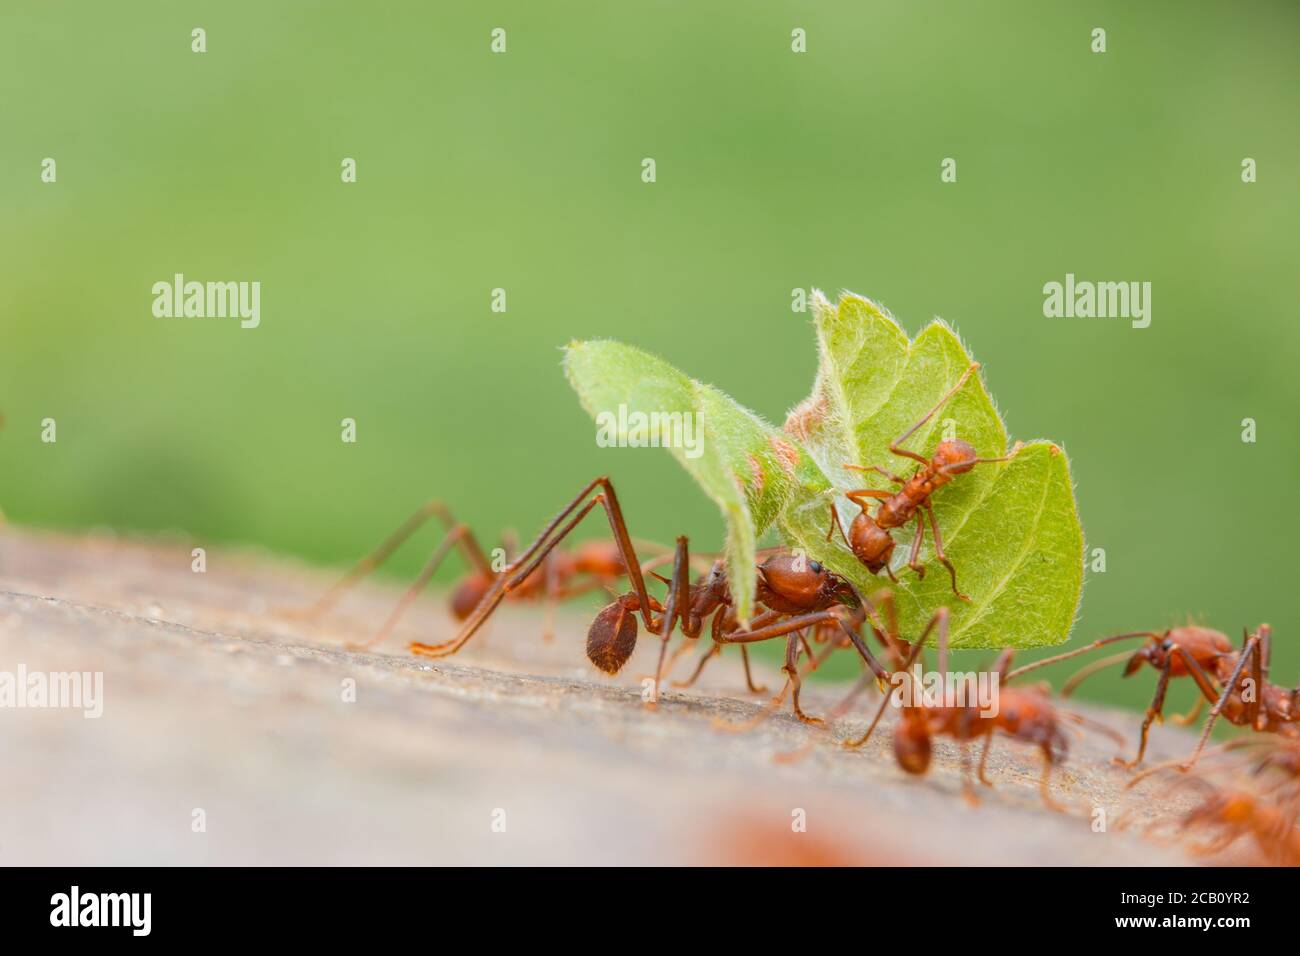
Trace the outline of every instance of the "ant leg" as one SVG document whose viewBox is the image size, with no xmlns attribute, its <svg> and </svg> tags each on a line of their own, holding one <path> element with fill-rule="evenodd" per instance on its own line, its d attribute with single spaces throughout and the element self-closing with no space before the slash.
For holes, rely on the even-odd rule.
<svg viewBox="0 0 1300 956">
<path fill-rule="evenodd" d="M 787 673 L 792 689 L 792 709 L 795 716 L 802 722 L 815 725 L 824 725 L 825 721 L 821 718 L 810 716 L 804 713 L 800 706 L 799 698 L 801 687 L 801 677 L 797 662 L 802 632 L 795 632 L 788 638 L 785 664 L 783 670 Z M 746 645 L 742 645 L 742 651 Z"/>
<path fill-rule="evenodd" d="M 1148 742 L 1149 732 L 1152 723 L 1159 715 L 1163 720 L 1163 706 L 1171 674 L 1172 656 L 1166 662 L 1164 667 L 1160 669 L 1160 674 L 1154 696 L 1146 711 L 1140 734 L 1139 745 L 1136 757 L 1133 761 L 1125 761 L 1118 757 L 1113 758 L 1113 762 L 1128 769 L 1133 769 L 1142 763 Z"/>
<path fill-rule="evenodd" d="M 1195 750 L 1190 759 L 1178 769 L 1185 771 L 1190 770 L 1197 762 L 1211 733 L 1213 726 L 1240 680 L 1248 659 L 1258 655 L 1259 641 L 1258 635 L 1249 638 L 1228 681 L 1224 685 L 1221 695 L 1211 709 Z M 1257 684 L 1256 691 L 1257 697 L 1260 689 Z"/>
<path fill-rule="evenodd" d="M 693 685 L 698 679 L 709 660 L 719 655 L 722 649 L 720 638 L 722 631 L 722 623 L 726 613 L 726 607 L 721 607 L 714 616 L 711 630 L 713 643 L 710 649 L 701 656 L 694 672 L 688 680 L 673 682 L 673 686 L 684 689 Z M 769 610 L 755 618 L 753 623 L 761 626 L 774 621 L 780 617 L 779 612 Z M 766 693 L 767 687 L 755 687 L 750 676 L 747 654 L 744 658 L 747 682 L 754 693 Z M 741 644 L 742 653 L 746 648 Z"/>
<path fill-rule="evenodd" d="M 886 500 L 893 497 L 893 493 L 877 489 L 857 489 L 844 492 L 844 494 L 847 499 L 865 509 L 867 502 L 860 499 L 865 499 Z"/>
<path fill-rule="evenodd" d="M 696 669 L 688 679 L 684 681 L 674 681 L 672 686 L 683 689 L 691 687 L 699 678 L 705 666 L 710 659 L 720 653 L 721 649 L 721 645 L 714 643 L 707 652 L 702 655 L 699 659 Z"/>
<path fill-rule="evenodd" d="M 669 582 L 665 608 L 660 627 L 661 644 L 654 679 L 656 695 L 663 679 L 664 662 L 668 644 L 674 627 L 678 620 L 683 618 L 689 606 L 689 578 L 690 562 L 688 540 L 686 536 L 678 536 L 674 556 L 672 576 Z M 687 629 L 684 623 L 683 632 Z"/>
<path fill-rule="evenodd" d="M 985 734 L 985 741 L 978 768 L 978 780 L 983 784 L 987 786 L 993 786 L 992 782 L 986 777 L 986 767 L 994 736 L 994 729 L 992 728 Z"/>
<path fill-rule="evenodd" d="M 454 654 L 462 648 L 507 595 L 529 577 L 550 552 L 599 504 L 603 506 L 622 560 L 640 603 L 640 611 L 647 629 L 655 632 L 653 610 L 659 605 L 650 598 L 612 483 L 603 475 L 588 483 L 573 500 L 552 519 L 529 547 L 498 576 L 496 581 L 462 625 L 460 632 L 451 640 L 432 645 L 413 643 L 409 649 L 418 655 L 437 658 Z M 588 500 L 587 496 L 598 488 L 602 489 Z"/>
<path fill-rule="evenodd" d="M 949 389 L 928 412 L 907 431 L 890 445 L 890 452 L 898 456 L 911 458 L 927 466 L 930 460 L 917 453 L 899 447 L 926 423 L 963 386 L 971 375 L 980 366 L 977 362 L 971 364 L 960 377 L 954 386 Z"/>
<path fill-rule="evenodd" d="M 1271 643 L 1271 635 L 1265 630 L 1264 635 L 1257 639 L 1256 650 L 1252 656 L 1251 669 L 1251 679 L 1253 683 L 1251 700 L 1247 701 L 1246 716 L 1248 722 L 1252 729 L 1260 729 L 1258 725 L 1264 676 L 1263 671 L 1263 661 L 1267 642 Z M 1243 650 L 1248 640 L 1243 630 Z"/>
<path fill-rule="evenodd" d="M 849 697 L 839 703 L 825 719 L 817 720 L 823 726 L 844 713 L 849 703 L 873 680 L 874 676 L 864 666 L 864 673 L 851 692 Z M 810 738 L 801 746 L 795 750 L 777 753 L 773 758 L 776 763 L 794 763 L 804 758 L 815 746 L 817 738 Z M 838 642 L 832 642 L 816 657 L 811 660 L 800 676 L 806 676 L 817 668 L 839 646 Z"/>
<path fill-rule="evenodd" d="M 888 674 L 855 629 L 867 617 L 862 607 L 853 611 L 851 616 L 852 626 L 847 623 L 835 608 L 791 617 L 775 623 L 766 623 L 760 618 L 754 619 L 750 630 L 732 631 L 715 636 L 715 641 L 722 644 L 731 643 L 747 644 L 779 637 L 825 623 L 835 622 L 848 638 L 868 666 L 878 678 L 887 679 Z"/>
<path fill-rule="evenodd" d="M 918 644 L 924 646 L 931 630 L 936 627 L 938 631 L 937 638 L 938 665 L 940 673 L 946 677 L 948 672 L 948 640 L 949 610 L 945 607 L 940 607 L 932 616 L 926 628 L 918 639 Z"/>
<path fill-rule="evenodd" d="M 1204 706 L 1205 702 L 1203 698 L 1198 697 L 1191 708 L 1187 713 L 1174 715 L 1169 718 L 1172 723 L 1179 726 L 1188 726 L 1197 720 Z"/>
<path fill-rule="evenodd" d="M 959 744 L 960 761 L 962 784 L 962 795 L 964 800 L 972 806 L 979 806 L 980 800 L 971 781 L 971 773 L 969 747 L 969 742 L 963 741 Z"/>
<path fill-rule="evenodd" d="M 908 563 L 908 567 L 917 575 L 918 579 L 923 579 L 925 575 L 925 568 L 919 561 L 919 556 L 924 537 L 925 526 L 921 513 L 916 514 L 916 532 L 911 547 Z"/>
<path fill-rule="evenodd" d="M 761 694 L 767 691 L 766 685 L 762 686 L 756 686 L 751 673 L 750 664 L 746 645 L 741 643 L 740 648 L 745 676 L 746 681 L 748 688 L 751 693 Z M 796 707 L 797 705 L 797 686 L 795 693 Z"/>
<path fill-rule="evenodd" d="M 1044 743 L 1042 747 L 1044 762 L 1043 771 L 1040 781 L 1040 793 L 1044 804 L 1047 808 L 1056 812 L 1067 812 L 1066 808 L 1052 798 L 1050 788 L 1050 777 L 1054 762 L 1050 744 Z"/>
<path fill-rule="evenodd" d="M 842 538 L 848 547 L 848 540 L 843 528 L 836 506 L 833 499 L 829 505 L 831 519 L 826 536 L 826 541 L 830 542 L 833 537 L 834 531 L 838 529 Z"/>
<path fill-rule="evenodd" d="M 874 657 L 865 652 L 865 648 L 856 632 L 842 626 L 851 644 L 863 654 L 867 669 L 858 679 L 845 697 L 833 707 L 826 720 L 835 720 L 847 713 L 855 699 L 869 686 L 875 684 L 887 698 L 887 688 L 888 673 L 876 663 Z M 867 617 L 874 634 L 888 652 L 900 671 L 908 668 L 911 664 L 903 660 L 896 635 L 897 629 L 895 610 L 891 592 L 884 590 L 881 603 L 885 606 L 887 615 L 891 623 L 887 624 L 884 631 L 875 622 L 874 609 Z M 788 760 L 798 760 L 807 750 L 810 745 L 788 756 Z M 859 603 L 865 608 L 871 607 L 871 603 L 858 594 Z M 832 643 L 826 652 L 827 657 L 836 645 Z M 913 654 L 920 650 L 918 645 Z"/>
<path fill-rule="evenodd" d="M 955 569 L 945 553 L 941 536 L 934 511 L 933 506 L 927 502 L 923 507 L 927 514 L 934 541 L 936 559 L 949 571 L 952 589 L 957 598 L 968 603 L 972 600 L 969 597 L 958 590 Z M 918 525 L 921 519 L 918 514 Z"/>
<path fill-rule="evenodd" d="M 1271 650 L 1272 646 L 1271 637 L 1271 627 L 1268 625 L 1262 625 L 1256 630 L 1261 640 L 1262 666 L 1262 679 L 1268 680 L 1271 661 Z"/>
<path fill-rule="evenodd" d="M 873 472 L 878 473 L 894 483 L 900 485 L 906 484 L 906 479 L 893 474 L 885 469 L 877 465 L 863 466 L 849 463 L 845 463 L 843 467 L 848 470 L 852 470 L 867 473 Z"/>
<path fill-rule="evenodd" d="M 436 572 L 441 563 L 453 547 L 473 535 L 466 526 L 457 524 L 443 539 L 429 558 L 416 579 L 403 594 L 388 617 L 378 631 L 367 641 L 349 645 L 351 649 L 365 650 L 382 642 L 391 632 L 404 612 Z"/>
<path fill-rule="evenodd" d="M 737 722 L 730 722 L 720 718 L 714 718 L 713 727 L 717 730 L 730 733 L 744 733 L 752 730 L 773 714 L 780 708 L 792 684 L 787 680 L 781 691 L 766 704 L 758 713 L 748 720 Z"/>
<path fill-rule="evenodd" d="M 1151 631 L 1119 633 L 1118 634 L 1096 640 L 1084 646 L 1024 665 L 1009 674 L 1008 679 L 1014 678 L 1030 671 L 1076 657 L 1120 640 L 1143 637 L 1155 640 L 1161 639 L 1162 635 Z"/>
<path fill-rule="evenodd" d="M 896 670 L 904 669 L 905 656 L 911 648 L 900 639 L 896 604 L 892 591 L 886 589 L 878 593 L 875 597 L 886 613 L 883 631 L 872 623 L 872 628 L 877 638 L 888 651 Z"/>
<path fill-rule="evenodd" d="M 925 646 L 931 631 L 939 626 L 941 646 L 948 647 L 948 609 L 941 607 L 931 617 L 926 626 L 926 630 L 922 631 L 915 644 L 911 645 L 911 651 L 901 671 L 910 671 Z M 880 702 L 880 708 L 867 728 L 867 732 L 856 740 L 846 740 L 844 745 L 851 748 L 862 747 L 871 737 L 889 705 L 889 693 L 885 693 L 884 698 Z"/>
<path fill-rule="evenodd" d="M 735 624 L 728 614 L 728 608 L 722 607 L 714 617 L 712 623 L 712 635 L 719 652 L 721 651 L 721 636 L 726 628 Z M 758 694 L 766 693 L 768 689 L 766 685 L 756 687 L 751 673 L 747 645 L 742 643 L 740 649 L 747 686 L 750 692 Z M 780 612 L 768 610 L 755 617 L 751 623 L 751 628 L 757 627 L 761 628 L 779 620 L 782 616 Z"/>
<path fill-rule="evenodd" d="M 697 641 L 687 638 L 682 640 L 678 646 L 669 656 L 664 668 L 663 677 L 666 681 L 676 667 L 677 662 L 685 652 L 697 645 Z M 682 686 L 681 682 L 677 681 L 671 681 L 673 687 Z"/>
<path fill-rule="evenodd" d="M 414 513 L 376 549 L 362 558 L 338 580 L 309 608 L 303 613 L 305 617 L 314 618 L 325 612 L 336 603 L 342 593 L 377 568 L 430 518 L 435 515 L 440 518 L 449 534 L 461 526 L 442 502 L 435 500 L 426 503 Z M 476 540 L 465 530 L 463 548 L 466 559 L 475 570 L 484 574 L 492 574 L 491 566 Z"/>
</svg>

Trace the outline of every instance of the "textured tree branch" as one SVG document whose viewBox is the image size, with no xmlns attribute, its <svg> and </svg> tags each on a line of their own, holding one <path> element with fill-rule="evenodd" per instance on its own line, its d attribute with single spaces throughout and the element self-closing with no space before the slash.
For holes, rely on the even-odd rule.
<svg viewBox="0 0 1300 956">
<path fill-rule="evenodd" d="M 1076 812 L 1051 814 L 1038 802 L 1038 752 L 1002 740 L 995 749 L 980 807 L 961 800 L 956 749 L 940 741 L 930 775 L 909 779 L 894 766 L 885 732 L 857 753 L 822 742 L 801 763 L 774 763 L 773 755 L 804 745 L 812 731 L 783 715 L 746 734 L 719 733 L 713 718 L 740 720 L 758 709 L 729 657 L 716 662 L 701 693 L 668 693 L 653 712 L 642 705 L 637 677 L 651 671 L 656 644 L 645 637 L 621 679 L 609 681 L 584 662 L 582 618 L 562 616 L 557 641 L 545 645 L 535 611 L 508 607 L 462 655 L 429 663 L 404 654 L 406 640 L 445 637 L 448 613 L 434 598 L 415 606 L 387 647 L 365 654 L 343 646 L 371 635 L 398 595 L 391 587 L 363 585 L 332 615 L 316 624 L 286 614 L 319 596 L 329 577 L 252 554 L 208 551 L 206 574 L 193 573 L 188 541 L 38 534 L 9 527 L 0 539 L 0 670 L 104 672 L 104 715 L 93 721 L 72 710 L 1 710 L 0 756 L 11 773 L 0 795 L 0 863 L 96 864 L 145 863 L 881 863 L 1130 864 L 1190 862 L 1180 850 L 1114 827 L 1115 817 L 1131 800 L 1105 737 L 1079 737 L 1053 791 Z M 1133 820 L 1180 811 L 1180 799 L 1147 789 Z M 1153 760 L 1188 750 L 1189 735 L 1164 729 L 1153 737 Z M 805 704 L 822 713 L 842 689 L 814 686 Z M 1137 715 L 1086 711 L 1132 736 Z M 1093 833 L 1088 810 L 1107 808 L 1109 832 Z M 795 809 L 806 812 L 807 833 L 791 833 Z M 205 811 L 206 833 L 191 829 L 194 809 Z M 344 702 L 343 684 L 356 681 L 356 701 Z M 839 732 L 862 729 L 861 713 Z"/>
</svg>

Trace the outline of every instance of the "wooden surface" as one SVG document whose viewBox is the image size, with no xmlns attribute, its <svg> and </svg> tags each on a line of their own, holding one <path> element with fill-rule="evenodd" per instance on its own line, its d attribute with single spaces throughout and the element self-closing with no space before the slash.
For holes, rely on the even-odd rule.
<svg viewBox="0 0 1300 956">
<path fill-rule="evenodd" d="M 1114 826 L 1117 813 L 1134 822 L 1181 812 L 1185 805 L 1159 785 L 1125 792 L 1126 773 L 1110 764 L 1116 745 L 1099 735 L 1073 736 L 1071 760 L 1057 775 L 1053 793 L 1073 812 L 1049 813 L 1038 800 L 1038 752 L 1003 740 L 996 747 L 979 807 L 961 800 L 956 748 L 939 741 L 930 775 L 909 778 L 893 763 L 887 727 L 860 751 L 847 751 L 826 738 L 796 764 L 773 760 L 817 735 L 784 713 L 745 735 L 719 732 L 712 721 L 751 716 L 764 699 L 747 694 L 731 651 L 714 663 L 698 692 L 668 692 L 653 711 L 641 703 L 638 678 L 652 671 L 657 641 L 644 638 L 621 678 L 610 680 L 585 663 L 585 619 L 562 614 L 554 642 L 543 643 L 536 608 L 509 608 L 459 656 L 424 662 L 404 653 L 407 640 L 445 638 L 451 621 L 437 594 L 418 602 L 387 646 L 365 654 L 343 646 L 372 634 L 400 591 L 389 585 L 364 585 L 325 619 L 312 623 L 293 615 L 317 597 L 333 576 L 259 555 L 208 550 L 206 574 L 192 573 L 190 541 L 40 534 L 9 527 L 0 536 L 0 670 L 104 672 L 104 713 L 95 721 L 74 710 L 0 710 L 0 761 L 7 771 L 0 797 L 0 864 L 317 864 L 752 863 L 1155 864 L 1193 862 L 1181 849 Z M 1188 752 L 1190 736 L 1163 728 L 1154 737 L 1153 759 Z M 1134 739 L 1139 715 L 1086 710 Z M 820 684 L 806 698 L 809 711 L 823 713 L 841 690 Z M 1111 825 L 1101 834 L 1091 827 L 1093 807 L 1106 808 Z M 865 726 L 861 711 L 835 729 L 834 738 Z M 806 833 L 791 832 L 796 810 L 806 814 Z M 204 810 L 206 832 L 193 832 L 194 809 Z M 356 702 L 343 700 L 348 679 L 356 681 Z"/>
</svg>

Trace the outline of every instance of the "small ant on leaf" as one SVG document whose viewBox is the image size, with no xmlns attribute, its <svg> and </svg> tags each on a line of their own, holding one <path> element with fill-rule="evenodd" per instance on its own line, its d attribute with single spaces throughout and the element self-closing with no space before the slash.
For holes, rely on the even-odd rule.
<svg viewBox="0 0 1300 956">
<path fill-rule="evenodd" d="M 971 471 L 978 464 L 1010 461 L 1022 445 L 1018 441 L 1007 456 L 981 459 L 972 445 L 960 439 L 948 438 L 941 440 L 929 458 L 902 446 L 960 390 L 980 364 L 973 362 L 939 401 L 889 447 L 891 454 L 916 460 L 919 464 L 911 478 L 900 477 L 879 466 L 863 466 L 847 463 L 843 467 L 858 471 L 879 473 L 899 487 L 895 492 L 875 489 L 858 489 L 845 492 L 845 498 L 862 508 L 846 535 L 834 502 L 830 504 L 831 521 L 825 538 L 830 542 L 836 529 L 857 559 L 875 575 L 882 570 L 897 584 L 890 562 L 896 543 L 891 532 L 915 520 L 916 528 L 907 566 L 922 578 L 926 570 L 919 560 L 927 519 L 933 538 L 936 559 L 949 571 L 953 592 L 959 600 L 970 601 L 969 597 L 958 590 L 955 569 L 945 553 L 942 539 L 931 501 L 933 493 L 956 477 Z M 877 500 L 879 504 L 874 516 L 867 511 L 869 500 Z"/>
</svg>

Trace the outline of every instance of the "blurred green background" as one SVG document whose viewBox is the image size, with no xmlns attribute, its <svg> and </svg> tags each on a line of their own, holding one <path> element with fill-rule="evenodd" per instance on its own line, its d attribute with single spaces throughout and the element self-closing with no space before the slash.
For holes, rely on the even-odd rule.
<svg viewBox="0 0 1300 956">
<path fill-rule="evenodd" d="M 603 449 L 560 372 L 558 347 L 573 337 L 613 336 L 653 350 L 776 421 L 809 390 L 815 363 L 809 317 L 790 312 L 792 288 L 853 289 L 888 305 L 913 335 L 934 314 L 953 322 L 974 350 L 1014 437 L 1052 437 L 1070 452 L 1088 545 L 1107 549 L 1107 573 L 1089 575 L 1074 643 L 1119 630 L 1166 627 L 1193 616 L 1232 634 L 1265 620 L 1276 626 L 1275 679 L 1300 677 L 1292 547 L 1300 526 L 1290 502 L 1300 468 L 1296 223 L 1300 215 L 1300 11 L 1294 3 L 619 3 L 7 3 L 0 15 L 3 135 L 0 139 L 0 507 L 18 524 L 184 530 L 214 545 L 251 542 L 332 565 L 354 559 L 427 498 L 440 495 L 488 538 L 509 526 L 528 536 L 593 474 L 613 474 L 636 535 L 666 540 L 684 531 L 704 550 L 720 542 L 718 513 L 663 451 Z M 154 319 L 150 286 L 178 271 L 194 279 L 261 281 L 262 327 L 242 331 L 234 320 Z M 1042 286 L 1070 272 L 1082 279 L 1152 281 L 1153 324 L 1140 331 L 1121 320 L 1044 318 Z M 1096 679 L 1091 696 L 1143 705 L 1155 681 Z M 428 539 L 402 553 L 392 573 L 409 578 L 432 545 Z M 942 158 L 958 159 L 958 183 L 940 184 Z M 58 420 L 58 444 L 39 442 L 42 418 Z M 357 158 L 358 183 L 340 183 L 342 157 Z M 508 30 L 508 53 L 489 53 L 489 32 Z M 341 418 L 358 420 L 359 442 L 340 442 Z M 57 159 L 58 184 L 40 183 L 42 158 Z M 507 289 L 508 313 L 489 310 L 492 288 Z M 208 53 L 191 53 L 191 29 L 206 28 Z M 656 158 L 658 182 L 641 183 L 641 158 Z M 1258 443 L 1241 442 L 1242 418 L 1258 420 Z M 808 53 L 791 53 L 792 28 L 807 30 Z M 1258 183 L 1242 184 L 1242 158 L 1258 161 Z M 1096 26 L 1108 30 L 1106 54 L 1089 51 Z"/>
</svg>

